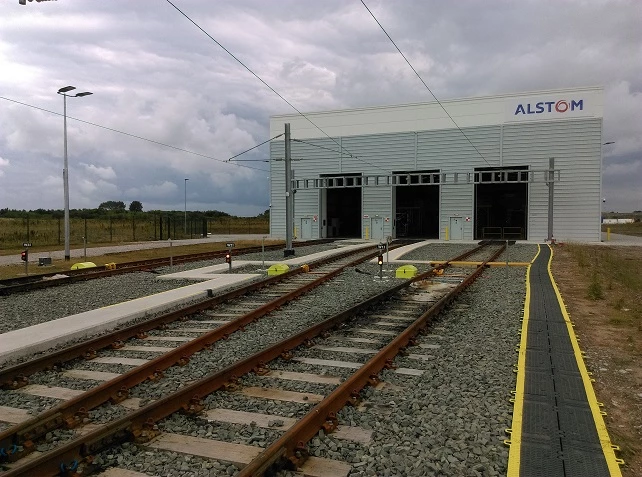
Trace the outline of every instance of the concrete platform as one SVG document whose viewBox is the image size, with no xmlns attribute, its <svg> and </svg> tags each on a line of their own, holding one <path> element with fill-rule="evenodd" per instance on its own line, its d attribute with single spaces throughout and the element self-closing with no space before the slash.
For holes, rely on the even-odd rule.
<svg viewBox="0 0 642 477">
<path fill-rule="evenodd" d="M 39 352 L 73 339 L 85 337 L 105 330 L 112 329 L 121 324 L 160 312 L 172 307 L 207 297 L 207 289 L 218 289 L 256 277 L 256 274 L 228 274 L 215 276 L 206 281 L 164 292 L 109 306 L 65 317 L 36 325 L 0 334 L 0 365 L 10 359 Z"/>
</svg>

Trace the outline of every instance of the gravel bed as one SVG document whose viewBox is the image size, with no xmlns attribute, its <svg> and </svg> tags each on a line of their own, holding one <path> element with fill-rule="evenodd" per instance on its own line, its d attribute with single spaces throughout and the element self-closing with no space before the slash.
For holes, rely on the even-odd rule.
<svg viewBox="0 0 642 477">
<path fill-rule="evenodd" d="M 223 258 L 211 260 L 206 260 L 158 268 L 154 272 L 134 272 L 116 276 L 102 278 L 25 293 L 15 294 L 0 298 L 0 334 L 71 315 L 186 286 L 202 280 L 157 280 L 158 275 L 190 270 L 224 262 Z M 325 244 L 299 247 L 295 249 L 298 256 L 339 248 L 336 244 Z M 265 260 L 283 260 L 283 251 L 265 251 Z M 237 260 L 261 260 L 261 253 L 237 255 Z M 237 272 L 241 273 L 255 273 L 256 271 Z"/>
<path fill-rule="evenodd" d="M 395 364 L 426 370 L 422 377 L 411 377 L 384 371 L 381 376 L 385 382 L 402 387 L 401 391 L 394 388 L 382 391 L 367 389 L 363 394 L 368 402 L 368 413 L 347 407 L 338 414 L 341 423 L 374 429 L 373 441 L 364 455 L 350 454 L 349 462 L 359 461 L 353 465 L 352 476 L 397 475 L 438 475 L 487 476 L 505 475 L 508 451 L 502 443 L 505 428 L 510 427 L 512 406 L 508 399 L 515 386 L 515 376 L 512 369 L 516 360 L 515 349 L 519 341 L 518 333 L 523 309 L 524 273 L 521 267 L 509 271 L 490 269 L 483 272 L 493 280 L 479 280 L 456 303 L 470 306 L 456 306 L 434 327 L 441 338 L 422 337 L 421 342 L 442 345 L 438 348 L 427 350 L 419 348 L 413 352 L 435 356 L 431 362 L 398 357 Z M 494 293 L 498 288 L 510 291 L 506 299 Z M 336 446 L 341 449 L 342 443 L 337 440 Z"/>
<path fill-rule="evenodd" d="M 30 384 L 34 384 L 43 385 L 51 387 L 62 387 L 72 389 L 85 391 L 102 384 L 102 381 L 78 379 L 67 377 L 60 373 L 52 372 L 42 372 L 30 377 Z M 101 371 L 105 371 L 105 369 L 101 369 Z"/>
<path fill-rule="evenodd" d="M 327 395 L 337 386 L 330 384 L 312 383 L 301 381 L 268 377 L 261 377 L 254 374 L 250 374 L 243 377 L 240 383 L 243 387 L 249 386 L 262 387 L 271 387 L 291 391 Z"/>
<path fill-rule="evenodd" d="M 428 260 L 445 260 L 461 254 L 477 245 L 471 244 L 439 243 L 431 243 L 413 250 L 401 256 L 399 259 L 408 261 L 417 260 L 425 261 Z M 537 245 L 533 244 L 528 244 L 518 243 L 508 247 L 508 255 L 509 261 L 516 262 L 530 262 L 535 256 L 537 252 Z M 506 251 L 496 261 L 502 261 L 506 259 Z M 487 256 L 488 251 L 483 251 L 483 255 Z"/>
<path fill-rule="evenodd" d="M 505 428 L 510 427 L 512 407 L 508 399 L 515 386 L 513 369 L 524 296 L 524 267 L 488 269 L 433 328 L 441 338 L 421 337 L 422 342 L 439 343 L 441 347 L 428 350 L 418 348 L 415 352 L 435 356 L 432 362 L 399 357 L 397 365 L 426 370 L 422 377 L 411 377 L 383 371 L 383 380 L 395 386 L 377 390 L 368 388 L 361 394 L 368 401 L 365 412 L 349 407 L 339 412 L 339 422 L 375 430 L 372 443 L 367 446 L 338 440 L 320 433 L 311 443 L 312 455 L 335 458 L 353 463 L 352 476 L 405 475 L 431 475 L 494 476 L 505 474 L 508 452 L 502 443 Z M 162 381 L 141 383 L 130 390 L 130 396 L 142 398 L 143 404 L 184 386 L 186 382 L 199 379 L 336 313 L 398 283 L 395 279 L 377 280 L 378 265 L 367 263 L 345 271 L 335 279 L 319 287 L 302 301 L 286 305 L 193 357 L 186 366 L 168 368 Z M 152 451 L 130 443 L 97 455 L 96 462 L 104 467 L 115 465 L 137 471 L 170 476 L 235 475 L 237 467 L 195 457 L 169 452 Z M 158 423 L 164 431 L 254 445 L 267 445 L 279 432 L 270 429 L 263 430 L 211 423 L 178 414 Z M 299 418 L 310 409 L 311 404 L 287 403 L 248 397 L 237 393 L 215 392 L 204 399 L 208 409 L 219 407 Z M 7 391 L 0 393 L 0 404 L 24 408 L 39 412 L 60 401 Z M 432 244 L 412 252 L 413 260 L 436 260 L 448 258 L 467 249 L 471 245 Z M 271 380 L 287 389 L 322 394 L 332 386 L 249 376 L 243 378 L 243 385 L 264 385 Z M 269 364 L 269 368 L 349 377 L 352 369 L 328 368 L 278 360 Z M 364 362 L 368 355 L 334 354 L 302 348 L 295 355 Z M 93 422 L 105 422 L 124 411 L 121 407 L 107 404 L 90 412 Z M 537 252 L 534 245 L 519 245 L 510 249 L 510 260 L 528 261 Z M 148 285 L 160 282 L 146 277 L 147 283 L 118 284 L 119 291 L 152 293 Z M 130 366 L 108 365 L 86 361 L 83 368 L 117 372 Z M 133 340 L 131 344 L 176 347 L 181 342 Z M 43 447 L 68 438 L 68 430 L 49 435 Z M 73 290 L 73 302 L 83 300 L 77 285 L 47 291 Z M 338 346 L 371 347 L 367 344 L 336 340 Z M 356 321 L 374 327 L 366 316 Z M 384 343 L 387 337 L 374 337 Z"/>
<path fill-rule="evenodd" d="M 317 288 L 314 293 L 309 295 L 304 303 L 293 302 L 284 306 L 264 317 L 257 322 L 248 325 L 243 332 L 234 333 L 227 339 L 216 342 L 210 349 L 194 355 L 186 366 L 169 368 L 165 373 L 166 378 L 156 383 L 142 383 L 131 390 L 131 397 L 151 398 L 155 399 L 168 392 L 178 389 L 184 385 L 186 374 L 193 380 L 199 379 L 263 348 L 333 315 L 346 307 L 356 304 L 373 295 L 396 284 L 395 280 L 383 281 L 375 280 L 370 274 L 358 273 L 351 267 L 334 279 Z M 376 265 L 368 264 L 361 266 L 370 272 L 374 271 Z M 337 301 L 336 296 L 341 296 L 341 303 Z M 345 290 L 348 283 L 349 291 Z"/>
<path fill-rule="evenodd" d="M 247 426 L 227 423 L 211 422 L 205 419 L 189 419 L 179 414 L 175 415 L 159 423 L 159 427 L 162 431 L 190 436 L 219 440 L 232 443 L 265 447 L 282 434 L 278 427 L 271 429 L 267 429 L 256 426 Z M 196 422 L 196 426 L 192 425 Z"/>
<path fill-rule="evenodd" d="M 71 315 L 158 293 L 193 284 L 192 280 L 158 280 L 156 274 L 143 272 L 133 272 L 127 274 L 103 278 L 24 293 L 15 294 L 0 298 L 0 333 L 4 333 Z"/>
<path fill-rule="evenodd" d="M 341 378 L 342 381 L 348 379 L 353 373 L 355 371 L 347 368 L 329 367 L 293 362 L 278 360 L 278 361 L 269 363 L 270 370 L 291 371 L 330 376 Z M 301 383 L 302 386 L 305 383 Z"/>
<path fill-rule="evenodd" d="M 161 451 L 156 450 L 152 451 L 132 443 L 123 443 L 125 444 L 97 454 L 93 463 L 104 468 L 114 466 L 152 475 L 178 477 L 198 477 L 231 476 L 237 473 L 238 469 L 233 465 L 225 464 L 194 456 L 180 454 L 175 452 Z"/>
<path fill-rule="evenodd" d="M 27 410 L 31 414 L 36 414 L 46 410 L 61 402 L 61 400 L 52 398 L 36 396 L 21 393 L 16 391 L 11 390 L 0 393 L 0 405 L 3 406 L 13 407 Z"/>
</svg>

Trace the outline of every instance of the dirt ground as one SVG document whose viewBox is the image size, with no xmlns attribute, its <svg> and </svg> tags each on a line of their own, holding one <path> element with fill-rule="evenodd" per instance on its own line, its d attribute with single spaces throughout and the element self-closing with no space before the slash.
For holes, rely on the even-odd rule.
<svg viewBox="0 0 642 477">
<path fill-rule="evenodd" d="M 580 347 L 586 354 L 586 366 L 596 380 L 594 386 L 598 401 L 604 403 L 605 419 L 611 441 L 622 449 L 617 455 L 626 461 L 626 465 L 620 469 L 625 477 L 642 477 L 642 296 L 640 285 L 642 281 L 642 247 L 611 247 L 568 245 L 557 245 L 554 250 L 552 270 L 580 340 Z"/>
</svg>

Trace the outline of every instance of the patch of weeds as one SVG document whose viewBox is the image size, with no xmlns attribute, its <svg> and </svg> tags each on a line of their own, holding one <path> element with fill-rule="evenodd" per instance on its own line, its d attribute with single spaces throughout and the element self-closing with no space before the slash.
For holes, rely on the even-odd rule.
<svg viewBox="0 0 642 477">
<path fill-rule="evenodd" d="M 622 310 L 625 306 L 625 304 L 624 297 L 619 297 L 612 305 L 614 309 L 618 310 Z"/>
<path fill-rule="evenodd" d="M 592 276 L 591 283 L 589 284 L 588 291 L 587 295 L 589 299 L 596 300 L 600 300 L 604 298 L 604 293 L 597 272 L 594 272 Z"/>
</svg>

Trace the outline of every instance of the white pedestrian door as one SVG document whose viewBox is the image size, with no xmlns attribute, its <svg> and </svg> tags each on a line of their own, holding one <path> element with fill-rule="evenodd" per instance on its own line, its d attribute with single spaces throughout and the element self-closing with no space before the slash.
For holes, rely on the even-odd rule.
<svg viewBox="0 0 642 477">
<path fill-rule="evenodd" d="M 372 237 L 370 237 L 374 240 L 383 240 L 384 235 L 383 232 L 383 217 L 374 217 L 371 219 Z"/>
<path fill-rule="evenodd" d="M 450 240 L 463 240 L 463 218 L 459 217 L 450 217 Z"/>
<path fill-rule="evenodd" d="M 301 239 L 304 240 L 308 240 L 312 238 L 312 219 L 310 218 L 302 218 L 301 221 Z"/>
</svg>

